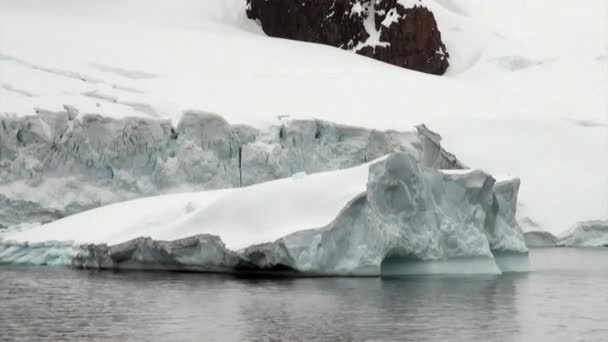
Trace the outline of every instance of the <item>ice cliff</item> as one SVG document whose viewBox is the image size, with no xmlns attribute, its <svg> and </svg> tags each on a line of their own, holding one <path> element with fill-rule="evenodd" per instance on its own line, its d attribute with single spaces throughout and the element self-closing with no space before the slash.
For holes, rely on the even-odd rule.
<svg viewBox="0 0 608 342">
<path fill-rule="evenodd" d="M 527 270 L 527 251 L 522 234 L 514 219 L 519 180 L 496 182 L 494 178 L 479 170 L 439 171 L 411 152 L 397 152 L 371 164 L 350 169 L 309 176 L 302 180 L 280 180 L 238 189 L 165 196 L 131 201 L 97 209 L 54 222 L 48 225 L 1 235 L 0 263 L 47 263 L 40 256 L 48 256 L 51 264 L 64 264 L 79 268 L 108 269 L 139 269 L 271 273 L 306 275 L 322 275 L 387 276 L 426 273 L 495 273 Z M 327 183 L 336 183 L 337 192 L 342 192 L 335 201 L 335 208 L 319 219 L 305 219 L 316 214 L 308 195 L 327 193 Z M 236 201 L 229 207 L 220 204 L 243 197 L 247 200 L 247 209 Z M 99 225 L 98 230 L 108 229 L 105 235 L 101 232 L 90 233 L 85 224 Z M 310 222 L 308 227 L 288 225 L 294 221 Z M 190 195 L 186 209 L 179 204 L 173 209 L 172 201 L 182 203 Z M 150 235 L 129 240 L 129 236 L 141 233 Z M 119 241 L 123 243 L 110 245 L 99 241 Z M 51 235 L 56 240 L 72 242 L 49 243 Z M 122 219 L 109 217 L 113 213 Z M 328 222 L 314 226 L 313 222 Z M 57 256 L 58 249 L 66 252 Z"/>
<path fill-rule="evenodd" d="M 195 111 L 186 111 L 176 126 L 169 121 L 138 118 L 114 119 L 93 114 L 80 115 L 74 107 L 66 106 L 64 111 L 55 112 L 39 110 L 38 115 L 24 117 L 0 116 L 0 228 L 23 222 L 47 222 L 88 209 L 128 199 L 176 191 L 233 188 L 291 176 L 300 172 L 311 173 L 341 169 L 363 164 L 391 152 L 406 151 L 423 161 L 424 165 L 439 168 L 450 169 L 463 167 L 455 157 L 441 148 L 440 137 L 423 126 L 408 132 L 382 131 L 342 125 L 320 120 L 282 120 L 276 124 L 261 128 L 244 125 L 232 125 L 218 115 Z"/>
</svg>

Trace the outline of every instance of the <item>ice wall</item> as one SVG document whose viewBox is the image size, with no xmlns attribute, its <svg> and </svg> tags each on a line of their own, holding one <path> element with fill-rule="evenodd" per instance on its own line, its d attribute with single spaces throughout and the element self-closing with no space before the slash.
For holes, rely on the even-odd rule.
<svg viewBox="0 0 608 342">
<path fill-rule="evenodd" d="M 352 167 L 375 159 L 390 152 L 407 151 L 428 166 L 440 168 L 463 168 L 462 164 L 452 155 L 441 148 L 440 137 L 423 126 L 409 132 L 380 131 L 336 124 L 319 120 L 284 120 L 279 124 L 263 128 L 230 124 L 218 115 L 196 111 L 185 112 L 175 128 L 169 121 L 135 118 L 113 119 L 94 114 L 80 115 L 76 109 L 66 106 L 66 110 L 58 112 L 40 111 L 37 116 L 19 117 L 0 116 L 0 199 L 6 206 L 0 212 L 0 227 L 36 220 L 44 222 L 99 206 L 127 199 L 172 191 L 229 188 L 249 185 L 290 176 L 299 172 L 311 173 Z"/>
</svg>

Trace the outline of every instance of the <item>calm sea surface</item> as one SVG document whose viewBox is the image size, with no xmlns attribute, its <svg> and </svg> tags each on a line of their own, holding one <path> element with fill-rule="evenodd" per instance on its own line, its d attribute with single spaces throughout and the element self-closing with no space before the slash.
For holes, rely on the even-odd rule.
<svg viewBox="0 0 608 342">
<path fill-rule="evenodd" d="M 76 271 L 61 269 L 0 267 L 0 341 L 239 341 L 500 341 L 608 341 L 608 249 L 537 249 L 530 252 L 535 271 L 527 274 L 480 277 L 430 276 L 399 279 L 355 278 L 257 279 L 201 274 L 127 272 L 121 273 Z"/>
</svg>

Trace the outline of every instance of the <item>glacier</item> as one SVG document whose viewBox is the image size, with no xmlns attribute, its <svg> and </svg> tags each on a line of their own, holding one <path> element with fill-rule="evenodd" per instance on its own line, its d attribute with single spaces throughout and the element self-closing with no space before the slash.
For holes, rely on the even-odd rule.
<svg viewBox="0 0 608 342">
<path fill-rule="evenodd" d="M 122 119 L 114 119 L 94 114 L 80 114 L 75 108 L 67 106 L 62 112 L 40 111 L 36 116 L 14 117 L 0 117 L 0 212 L 0 227 L 25 222 L 48 222 L 95 207 L 137 197 L 195 189 L 201 190 L 240 187 L 291 176 L 299 172 L 312 173 L 341 169 L 363 164 L 391 152 L 406 151 L 414 154 L 428 166 L 447 169 L 464 167 L 453 155 L 441 148 L 439 136 L 422 125 L 411 131 L 382 131 L 338 124 L 315 119 L 301 120 L 284 119 L 275 124 L 260 128 L 242 124 L 232 125 L 219 115 L 200 111 L 185 111 L 175 127 L 170 121 L 130 117 Z"/>
<path fill-rule="evenodd" d="M 440 146 L 438 136 L 422 126 L 408 131 L 421 121 L 442 133 L 445 145 L 465 163 L 495 176 L 492 201 L 483 201 L 484 233 L 491 256 L 449 256 L 429 261 L 410 256 L 388 256 L 380 261 L 380 274 L 497 271 L 525 268 L 526 255 L 521 246 L 521 231 L 511 215 L 555 234 L 582 220 L 608 217 L 606 202 L 606 81 L 607 46 L 596 43 L 605 38 L 606 0 L 593 0 L 586 6 L 573 7 L 563 0 L 528 5 L 516 22 L 504 14 L 515 8 L 512 2 L 486 4 L 463 0 L 456 6 L 445 1 L 425 1 L 435 14 L 452 57 L 445 77 L 433 77 L 395 68 L 320 46 L 264 37 L 257 26 L 245 17 L 244 0 L 183 0 L 160 4 L 134 0 L 126 7 L 113 0 L 82 5 L 70 2 L 29 6 L 26 2 L 0 1 L 0 31 L 9 33 L 2 36 L 0 100 L 0 225 L 2 259 L 8 262 L 72 266 L 77 254 L 87 260 L 84 246 L 93 251 L 103 244 L 116 259 L 102 257 L 107 268 L 160 268 L 156 260 L 166 260 L 169 269 L 197 265 L 203 270 L 270 272 L 306 272 L 285 265 L 285 252 L 273 250 L 294 233 L 327 228 L 359 195 L 366 195 L 369 163 L 390 152 L 406 152 L 427 167 L 438 169 L 447 177 L 463 177 L 471 171 Z M 601 245 L 601 229 L 581 229 L 561 239 L 571 245 Z M 198 253 L 199 246 L 225 251 L 226 261 Z M 37 228 L 15 229 L 14 224 L 26 222 L 53 222 Z M 377 274 L 379 266 L 351 268 L 356 274 Z M 578 30 L 562 30 L 564 22 L 579 22 Z M 177 41 L 183 53 L 167 54 Z M 524 233 L 526 243 L 543 234 Z M 525 180 L 521 191 L 512 175 Z M 47 44 L 32 44 L 42 37 L 47 37 Z M 120 201 L 160 195 L 112 205 Z M 539 26 L 538 15 L 547 19 Z"/>
<path fill-rule="evenodd" d="M 13 121 L 15 117 L 38 117 L 63 112 L 80 119 L 93 114 L 114 123 L 134 117 L 150 122 L 167 122 L 163 127 L 177 129 L 184 110 L 198 109 L 221 114 L 231 126 L 267 124 L 282 126 L 273 119 L 280 116 L 306 120 L 311 116 L 324 121 L 383 131 L 390 129 L 404 132 L 422 121 L 444 136 L 443 144 L 467 164 L 493 174 L 515 175 L 525 181 L 520 193 L 519 218 L 535 221 L 538 229 L 558 233 L 585 219 L 607 219 L 606 192 L 606 96 L 608 83 L 605 76 L 608 51 L 604 41 L 607 1 L 589 0 L 588 6 L 575 8 L 566 0 L 542 0 L 518 12 L 518 22 L 505 15 L 521 4 L 505 1 L 489 4 L 471 0 L 451 1 L 424 0 L 434 14 L 450 53 L 450 65 L 444 77 L 434 77 L 386 65 L 329 47 L 266 37 L 254 22 L 246 18 L 246 1 L 238 0 L 129 1 L 129 6 L 122 6 L 120 0 L 95 1 L 86 3 L 0 0 L 0 32 L 5 32 L 0 49 L 0 117 Z M 48 171 L 38 158 L 24 160 L 23 175 L 0 186 L 0 194 L 9 200 L 10 210 L 0 214 L 4 227 L 21 221 L 26 206 L 36 211 L 39 220 L 45 222 L 116 201 L 176 191 L 210 189 L 217 178 L 209 173 L 210 184 L 188 183 L 180 189 L 161 187 L 144 176 L 110 165 L 115 179 L 127 181 L 125 188 L 109 185 L 110 169 L 93 157 L 89 165 L 106 177 L 104 185 L 81 180 L 87 176 L 67 170 L 64 178 L 47 177 L 38 185 L 39 170 Z M 564 22 L 580 23 L 579 30 L 563 30 Z M 132 157 L 135 163 L 147 162 L 147 153 Z M 40 132 L 51 135 L 52 118 Z M 127 127 L 125 139 L 140 137 Z M 139 140 L 134 142 L 144 153 L 148 147 Z M 19 137 L 27 142 L 31 138 L 25 129 Z M 571 163 L 564 164 L 563 155 L 574 156 Z M 176 163 L 164 166 L 170 176 Z M 46 36 L 46 44 L 31 44 Z M 114 154 L 95 153 L 110 160 Z M 229 168 L 226 174 L 238 174 Z M 183 53 L 166 53 L 177 49 Z"/>
<path fill-rule="evenodd" d="M 426 166 L 409 152 L 397 152 L 371 163 L 348 169 L 273 181 L 241 188 L 159 196 L 124 202 L 92 210 L 41 226 L 2 233 L 0 263 L 16 260 L 92 269 L 131 269 L 286 274 L 308 276 L 315 275 L 338 276 L 397 276 L 425 273 L 499 273 L 528 270 L 527 249 L 521 231 L 514 222 L 514 211 L 519 179 L 498 181 L 481 170 L 440 170 Z M 499 262 L 506 253 L 518 257 L 517 263 Z M 328 183 L 334 184 L 337 194 L 327 194 Z M 53 262 L 41 261 L 41 256 L 48 256 Z M 310 200 L 319 195 L 318 204 Z M 498 242 L 497 235 L 505 239 Z"/>
</svg>

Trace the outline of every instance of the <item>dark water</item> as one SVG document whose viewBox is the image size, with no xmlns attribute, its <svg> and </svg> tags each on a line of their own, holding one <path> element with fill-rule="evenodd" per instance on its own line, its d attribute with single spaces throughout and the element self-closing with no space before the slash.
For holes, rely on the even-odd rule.
<svg viewBox="0 0 608 342">
<path fill-rule="evenodd" d="M 351 278 L 287 279 L 248 279 L 205 274 L 91 272 L 38 268 L 0 268 L 0 341 L 22 340 L 119 341 L 307 341 L 311 340 L 350 341 L 608 341 L 608 249 L 541 249 L 531 251 L 531 259 L 536 271 L 528 274 L 487 277 L 414 277 L 402 279 Z"/>
</svg>

